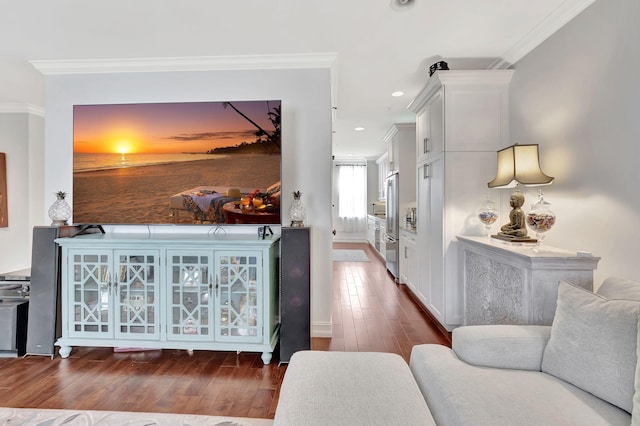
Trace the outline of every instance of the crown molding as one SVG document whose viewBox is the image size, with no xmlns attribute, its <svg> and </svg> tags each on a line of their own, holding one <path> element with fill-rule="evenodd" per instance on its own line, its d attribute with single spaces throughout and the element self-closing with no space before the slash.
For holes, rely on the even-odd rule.
<svg viewBox="0 0 640 426">
<path fill-rule="evenodd" d="M 511 69 L 513 68 L 513 64 L 509 62 L 502 58 L 497 58 L 494 62 L 493 61 L 487 69 L 492 70 L 504 70 Z"/>
<path fill-rule="evenodd" d="M 117 73 L 150 72 L 178 72 L 201 71 L 230 70 L 307 69 L 327 68 L 330 72 L 331 86 L 331 102 L 333 107 L 337 106 L 337 53 L 327 53 L 293 54 L 263 55 L 242 55 L 207 57 L 185 57 L 97 59 L 57 60 L 32 60 L 28 62 L 44 75 L 102 74 Z"/>
<path fill-rule="evenodd" d="M 441 87 L 449 84 L 464 85 L 491 84 L 495 84 L 508 83 L 512 78 L 514 70 L 506 69 L 491 69 L 487 70 L 448 70 L 436 71 L 429 79 L 426 85 L 407 106 L 407 109 L 418 114 L 428 101 Z"/>
<path fill-rule="evenodd" d="M 558 30 L 574 18 L 594 2 L 596 0 L 568 0 L 564 2 L 555 10 L 540 24 L 532 30 L 506 52 L 502 56 L 502 62 L 495 64 L 493 69 L 499 69 L 507 64 L 514 64 Z"/>
<path fill-rule="evenodd" d="M 333 68 L 337 59 L 337 53 L 319 53 L 315 54 L 248 55 L 204 57 L 134 58 L 110 59 L 45 60 L 36 60 L 28 61 L 39 71 L 45 75 L 79 74 L 116 73 L 147 72 L 202 71 L 221 70 L 289 69 L 320 68 Z"/>
<path fill-rule="evenodd" d="M 18 103 L 0 103 L 0 113 L 26 113 L 38 116 L 45 117 L 45 110 L 41 107 L 34 105 L 30 104 Z"/>
</svg>

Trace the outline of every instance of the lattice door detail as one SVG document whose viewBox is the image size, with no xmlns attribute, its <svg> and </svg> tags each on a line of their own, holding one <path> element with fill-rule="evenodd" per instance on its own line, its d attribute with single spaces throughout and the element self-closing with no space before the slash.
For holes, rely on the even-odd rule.
<svg viewBox="0 0 640 426">
<path fill-rule="evenodd" d="M 116 318 L 118 322 L 115 335 L 120 338 L 139 338 L 158 339 L 160 334 L 158 314 L 159 293 L 158 284 L 159 278 L 157 274 L 159 270 L 159 252 L 117 252 L 115 257 L 116 261 L 117 281 L 113 288 L 118 304 L 116 308 Z"/>
<path fill-rule="evenodd" d="M 111 252 L 105 251 L 88 252 L 84 249 L 82 253 L 70 251 L 70 260 L 73 273 L 70 278 L 72 291 L 70 295 L 71 310 L 69 308 L 70 335 L 83 336 L 90 334 L 107 338 L 112 337 L 113 333 L 111 326 L 110 292 L 111 286 Z"/>
<path fill-rule="evenodd" d="M 216 259 L 217 277 L 216 290 L 218 295 L 216 312 L 217 326 L 217 340 L 229 340 L 258 341 L 262 338 L 260 319 L 262 314 L 260 306 L 257 301 L 260 300 L 257 283 L 261 282 L 262 258 L 260 253 L 254 253 L 248 254 L 244 252 L 240 254 L 217 254 Z"/>
<path fill-rule="evenodd" d="M 195 254 L 192 250 L 187 254 L 169 252 L 169 294 L 171 299 L 169 309 L 170 326 L 168 332 L 169 338 L 179 340 L 188 340 L 209 341 L 213 340 L 211 325 L 212 319 L 211 301 L 213 282 L 210 272 L 212 260 L 211 254 L 207 253 Z"/>
</svg>

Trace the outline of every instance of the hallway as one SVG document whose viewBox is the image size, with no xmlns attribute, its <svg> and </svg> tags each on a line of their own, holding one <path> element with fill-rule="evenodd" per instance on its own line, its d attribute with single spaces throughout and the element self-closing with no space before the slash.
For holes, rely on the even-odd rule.
<svg viewBox="0 0 640 426">
<path fill-rule="evenodd" d="M 333 351 L 380 351 L 401 354 L 408 362 L 412 346 L 424 343 L 450 344 L 448 335 L 444 335 L 415 301 L 406 286 L 395 284 L 387 271 L 383 261 L 368 243 L 333 243 L 335 249 L 363 249 L 371 262 L 333 262 L 333 337 L 329 339 L 313 338 L 312 348 Z"/>
</svg>

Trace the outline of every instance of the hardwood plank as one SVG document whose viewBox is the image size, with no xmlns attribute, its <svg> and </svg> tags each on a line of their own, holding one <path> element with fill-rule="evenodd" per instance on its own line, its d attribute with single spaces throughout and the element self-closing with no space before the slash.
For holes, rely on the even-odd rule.
<svg viewBox="0 0 640 426">
<path fill-rule="evenodd" d="M 110 348 L 74 348 L 68 359 L 31 356 L 24 358 L 0 358 L 0 396 L 3 406 L 16 407 L 84 409 L 149 412 L 166 412 L 264 418 L 274 418 L 281 383 L 287 366 L 278 364 L 277 352 L 270 365 L 264 367 L 259 354 L 227 352 L 164 350 L 116 353 Z M 397 353 L 408 361 L 411 349 L 415 344 L 432 343 L 450 345 L 450 335 L 442 332 L 404 286 L 394 283 L 380 258 L 368 244 L 350 243 L 335 243 L 336 248 L 365 250 L 370 262 L 333 262 L 333 338 L 311 338 L 311 349 L 330 351 L 375 351 Z"/>
</svg>

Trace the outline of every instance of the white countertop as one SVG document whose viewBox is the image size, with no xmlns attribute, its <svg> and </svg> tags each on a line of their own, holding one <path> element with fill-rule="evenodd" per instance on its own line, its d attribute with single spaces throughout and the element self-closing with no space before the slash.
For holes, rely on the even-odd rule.
<svg viewBox="0 0 640 426">
<path fill-rule="evenodd" d="M 537 263 L 552 259 L 556 260 L 561 259 L 579 263 L 598 265 L 597 264 L 600 258 L 587 253 L 557 248 L 543 244 L 539 245 L 528 243 L 513 243 L 489 237 L 457 236 L 457 238 L 461 243 L 487 251 L 493 252 L 496 256 L 503 255 L 507 253 L 516 257 Z"/>
</svg>

